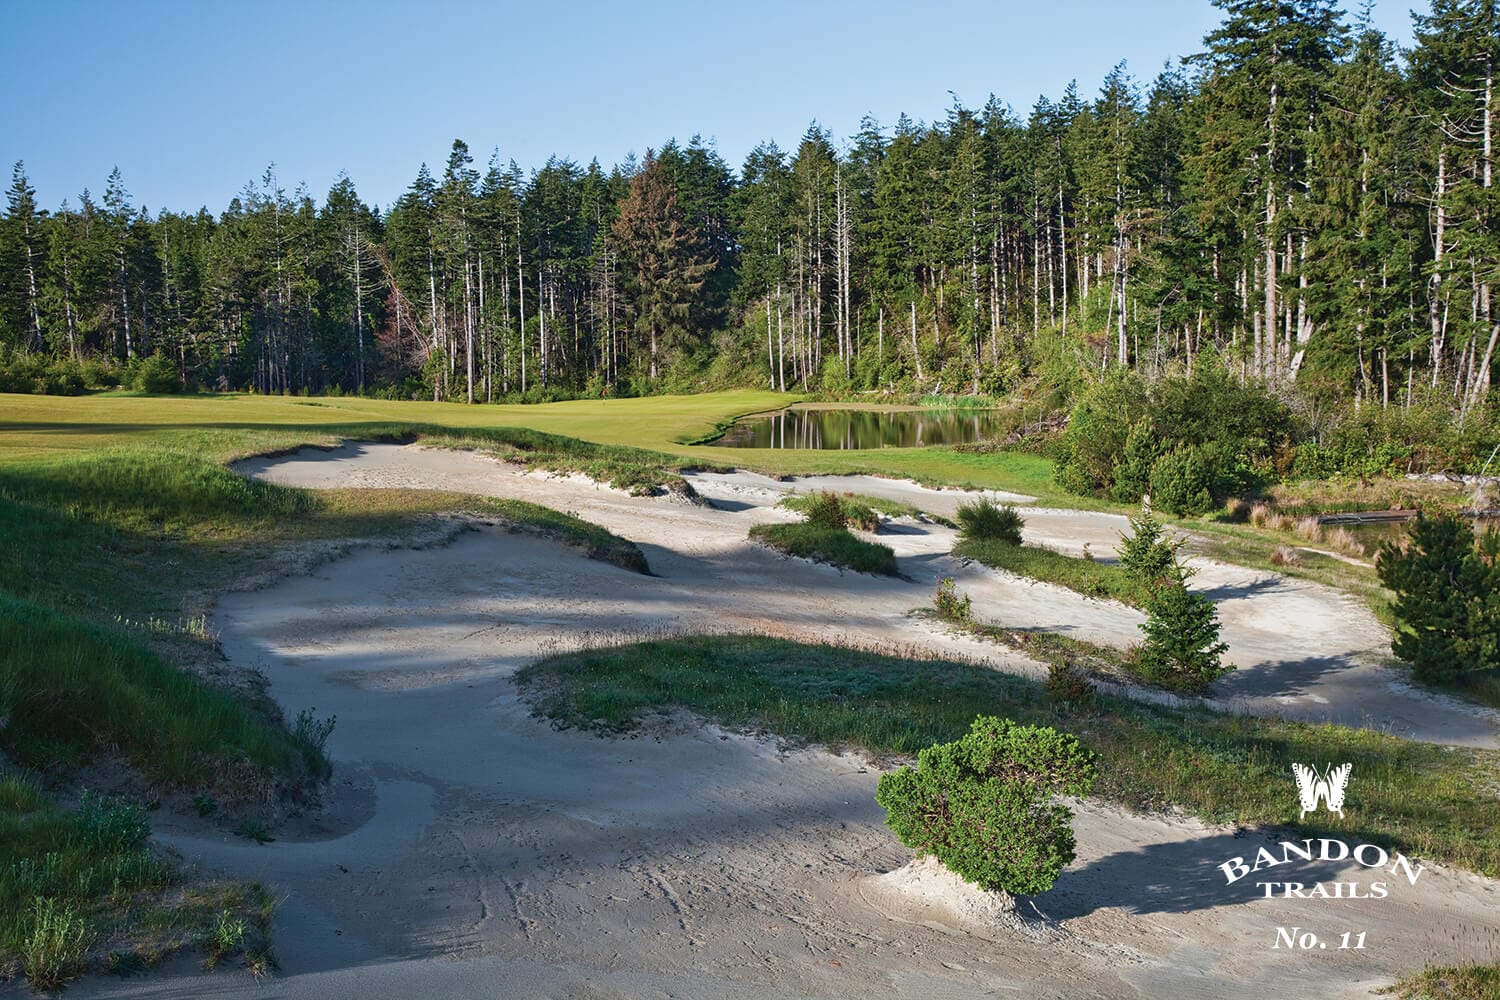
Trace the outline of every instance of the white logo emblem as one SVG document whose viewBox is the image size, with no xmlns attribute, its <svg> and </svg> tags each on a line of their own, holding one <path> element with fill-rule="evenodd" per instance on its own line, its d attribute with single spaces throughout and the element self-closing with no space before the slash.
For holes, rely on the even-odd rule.
<svg viewBox="0 0 1500 1000">
<path fill-rule="evenodd" d="M 1344 817 L 1342 807 L 1346 788 L 1353 764 L 1345 763 L 1335 767 L 1331 765 L 1321 776 L 1315 768 L 1294 762 L 1292 769 L 1297 783 L 1302 811 L 1300 816 L 1305 817 L 1308 812 L 1315 810 L 1320 799 L 1324 801 L 1329 812 Z"/>
</svg>

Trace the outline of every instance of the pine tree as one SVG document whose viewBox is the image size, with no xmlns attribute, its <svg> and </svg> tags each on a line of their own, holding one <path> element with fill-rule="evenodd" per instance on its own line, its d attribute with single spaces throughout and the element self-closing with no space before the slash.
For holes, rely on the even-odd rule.
<svg viewBox="0 0 1500 1000">
<path fill-rule="evenodd" d="M 623 261 L 629 269 L 629 304 L 638 332 L 649 339 L 649 377 L 655 382 L 660 376 L 663 362 L 689 346 L 692 302 L 712 264 L 701 253 L 697 234 L 686 224 L 674 189 L 659 160 L 649 150 L 641 170 L 632 178 L 628 195 L 611 227 Z"/>
<path fill-rule="evenodd" d="M 1451 516 L 1418 517 L 1411 527 L 1406 546 L 1390 541 L 1382 546 L 1375 565 L 1382 583 L 1397 594 L 1394 610 L 1399 625 L 1392 647 L 1397 656 L 1411 664 L 1415 677 L 1427 683 L 1448 681 L 1466 674 L 1500 668 L 1500 565 L 1497 561 L 1500 539 L 1492 529 L 1477 542 L 1467 523 Z"/>
</svg>

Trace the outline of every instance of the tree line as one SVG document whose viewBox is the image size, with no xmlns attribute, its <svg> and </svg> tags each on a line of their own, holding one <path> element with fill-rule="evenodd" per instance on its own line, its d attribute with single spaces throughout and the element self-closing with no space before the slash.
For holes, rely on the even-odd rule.
<svg viewBox="0 0 1500 1000">
<path fill-rule="evenodd" d="M 481 171 L 466 143 L 455 141 L 440 174 L 423 165 L 409 189 L 384 211 L 367 204 L 343 175 L 319 203 L 303 188 L 289 193 L 272 167 L 216 216 L 135 208 L 117 169 L 98 200 L 87 191 L 51 212 L 40 209 L 23 165 L 17 163 L 0 227 L 0 352 L 128 367 L 161 354 L 186 384 L 274 393 L 338 391 L 474 401 L 752 384 L 787 390 L 999 393 L 1049 365 L 1155 373 L 1213 351 L 1243 381 L 1300 386 L 1309 396 L 1386 408 L 1435 401 L 1461 417 L 1486 404 L 1500 324 L 1493 299 L 1500 266 L 1493 173 L 1494 81 L 1500 26 L 1494 0 L 1432 0 L 1404 54 L 1371 24 L 1368 2 L 1353 18 L 1329 0 L 1215 0 L 1224 17 L 1201 51 L 1142 83 L 1116 65 L 1092 99 L 1072 87 L 1019 113 L 996 98 L 931 123 L 870 121 L 842 142 L 814 122 L 792 151 L 764 142 L 734 172 L 709 143 L 672 141 L 610 169 L 554 158 L 529 174 L 495 154 Z"/>
</svg>

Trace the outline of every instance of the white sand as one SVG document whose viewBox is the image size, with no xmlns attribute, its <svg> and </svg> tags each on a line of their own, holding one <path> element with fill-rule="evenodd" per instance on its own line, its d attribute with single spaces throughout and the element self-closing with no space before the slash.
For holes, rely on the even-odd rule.
<svg viewBox="0 0 1500 1000">
<path fill-rule="evenodd" d="M 912 867 L 872 798 L 878 772 L 857 757 L 798 750 L 677 718 L 629 740 L 554 729 L 520 705 L 509 674 L 545 651 L 657 630 L 738 630 L 904 646 L 987 659 L 1002 670 L 1033 671 L 1036 665 L 911 617 L 941 576 L 954 575 L 984 617 L 1024 627 L 1061 627 L 1102 642 L 1135 638 L 1133 610 L 951 561 L 946 531 L 909 522 L 888 536 L 910 581 L 878 579 L 785 560 L 744 540 L 748 525 L 790 516 L 768 505 L 790 485 L 744 474 L 693 477 L 712 507 L 630 497 L 584 481 L 528 475 L 470 453 L 362 445 L 246 464 L 251 473 L 302 486 L 418 486 L 518 497 L 573 511 L 641 544 L 657 577 L 641 577 L 537 538 L 489 528 L 461 535 L 447 548 L 361 552 L 255 592 L 225 595 L 214 618 L 233 661 L 263 670 L 283 707 L 335 713 L 336 791 L 364 821 L 340 838 L 255 845 L 234 838 L 167 835 L 186 854 L 235 874 L 264 876 L 284 898 L 276 936 L 283 974 L 267 987 L 233 976 L 202 977 L 188 967 L 135 980 L 84 982 L 73 995 L 357 997 L 414 996 L 824 996 L 1223 997 L 1249 994 L 1352 998 L 1424 963 L 1486 958 L 1500 926 L 1494 882 L 1430 868 L 1415 887 L 1393 882 L 1388 900 L 1261 899 L 1250 878 L 1227 888 L 1216 864 L 1253 851 L 1266 838 L 1087 803 L 1077 807 L 1078 860 L 1037 904 L 1051 922 L 1018 929 L 1002 906 Z M 1416 695 L 1367 658 L 1384 637 L 1359 606 L 1330 590 L 1206 563 L 1196 584 L 1220 590 L 1231 653 L 1253 679 L 1242 700 L 1314 717 L 1375 718 L 1430 740 L 1494 744 L 1491 717 Z M 1105 552 L 1120 518 L 1029 510 L 1028 535 Z M 1330 949 L 1301 954 L 1272 949 L 1277 925 L 1308 927 L 1333 939 Z M 1299 869 L 1302 880 L 1371 877 L 1342 864 Z M 921 487 L 862 478 L 842 488 L 915 494 Z M 918 504 L 940 511 L 962 498 L 951 491 L 922 491 Z M 1336 951 L 1338 932 L 1366 930 L 1366 951 Z"/>
</svg>

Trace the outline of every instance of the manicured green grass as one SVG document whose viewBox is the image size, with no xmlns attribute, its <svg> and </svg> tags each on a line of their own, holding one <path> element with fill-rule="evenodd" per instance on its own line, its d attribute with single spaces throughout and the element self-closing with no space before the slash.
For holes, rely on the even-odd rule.
<svg viewBox="0 0 1500 1000">
<path fill-rule="evenodd" d="M 749 536 L 791 556 L 814 560 L 854 571 L 876 575 L 897 575 L 897 567 L 893 551 L 889 546 L 863 541 L 844 529 L 830 528 L 804 523 L 757 525 L 750 529 Z"/>
<path fill-rule="evenodd" d="M 1178 808 L 1211 822 L 1282 825 L 1306 835 L 1340 835 L 1384 844 L 1417 856 L 1493 875 L 1500 871 L 1500 800 L 1492 793 L 1500 766 L 1500 753 L 1410 742 L 1372 731 L 1160 707 L 1100 696 L 1095 714 L 1074 715 L 1055 707 L 1039 683 L 979 666 L 932 659 L 909 659 L 832 646 L 746 636 L 713 636 L 652 642 L 552 656 L 522 670 L 516 677 L 535 712 L 563 723 L 610 732 L 631 731 L 656 711 L 683 707 L 722 725 L 769 730 L 783 737 L 881 754 L 911 755 L 928 745 L 961 737 L 977 714 L 993 714 L 1070 731 L 1101 756 L 1095 796 L 1136 809 Z M 1350 789 L 1343 819 L 1319 813 L 1314 824 L 1301 825 L 1289 765 L 1304 760 L 1351 761 L 1360 780 Z"/>
<path fill-rule="evenodd" d="M 1406 978 L 1381 992 L 1401 1000 L 1493 1000 L 1500 995 L 1500 965 L 1489 964 L 1458 967 L 1437 967 L 1429 968 Z"/>
<path fill-rule="evenodd" d="M 241 395 L 165 397 L 106 395 L 61 398 L 0 393 L 0 462 L 124 444 L 165 445 L 221 461 L 309 444 L 332 445 L 340 439 L 370 440 L 382 437 L 407 437 L 419 429 L 457 434 L 511 428 L 670 456 L 672 466 L 741 468 L 773 475 L 873 473 L 937 484 L 1006 490 L 1036 496 L 1044 504 L 1102 509 L 1113 505 L 1065 494 L 1053 482 L 1050 460 L 1019 452 L 967 453 L 944 447 L 855 451 L 764 450 L 690 445 L 740 416 L 780 408 L 801 398 L 766 392 L 740 390 L 700 395 L 577 401 L 530 405 L 481 405 L 341 398 L 311 399 Z"/>
<path fill-rule="evenodd" d="M 971 559 L 991 568 L 1004 570 L 1021 576 L 1057 584 L 1089 597 L 1112 599 L 1137 607 L 1143 606 L 1149 595 L 1149 589 L 1139 583 L 1117 564 L 1099 562 L 1068 556 L 1043 547 L 1030 545 L 1013 545 L 1000 541 L 985 539 L 965 539 L 954 546 L 953 554 L 962 558 Z"/>
</svg>

